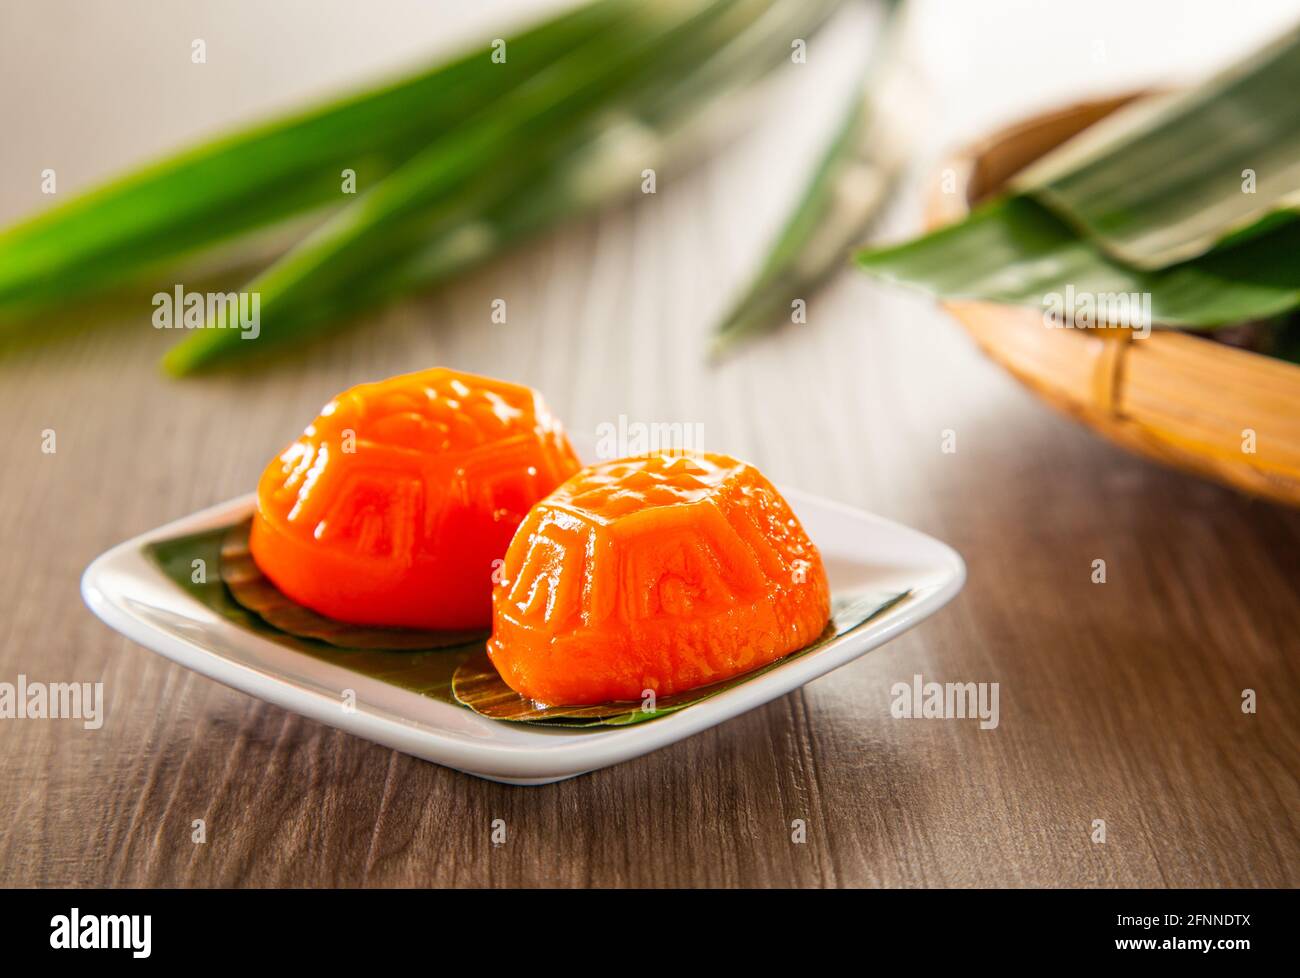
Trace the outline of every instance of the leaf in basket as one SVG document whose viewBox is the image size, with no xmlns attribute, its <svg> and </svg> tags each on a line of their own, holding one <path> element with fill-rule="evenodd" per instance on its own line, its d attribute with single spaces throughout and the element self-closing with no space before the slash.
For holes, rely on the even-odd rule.
<svg viewBox="0 0 1300 978">
<path fill-rule="evenodd" d="M 489 634 L 486 630 L 460 631 L 439 631 L 354 625 L 322 616 L 287 597 L 262 572 L 252 557 L 249 545 L 251 521 L 247 520 L 229 528 L 222 540 L 220 563 L 220 577 L 236 601 L 274 627 L 297 637 L 318 640 L 342 648 L 399 651 L 423 651 L 464 646 L 484 642 Z"/>
<path fill-rule="evenodd" d="M 568 727 L 622 726 L 646 721 L 687 707 L 739 685 L 819 648 L 852 631 L 905 599 L 912 592 L 888 593 L 872 591 L 855 593 L 833 600 L 832 618 L 822 636 L 814 643 L 765 666 L 722 682 L 672 695 L 657 698 L 653 709 L 643 709 L 640 702 L 621 702 L 576 706 L 546 706 L 521 696 L 503 682 L 484 650 L 471 653 L 456 670 L 453 681 L 453 694 L 458 702 L 479 714 L 493 719 Z"/>
<path fill-rule="evenodd" d="M 1163 268 L 1205 253 L 1230 235 L 1267 229 L 1270 213 L 1300 208 L 1300 26 L 1192 90 L 1138 101 L 1097 123 L 1035 163 L 1010 182 L 1014 191 L 1033 196 L 1113 257 L 1141 269 Z"/>
<path fill-rule="evenodd" d="M 1046 308 L 1047 296 L 1064 294 L 1068 289 L 1096 296 L 1150 294 L 1150 318 L 1154 323 L 1189 328 L 1206 328 L 1275 316 L 1300 306 L 1300 219 L 1287 221 L 1274 229 L 1168 269 L 1145 271 L 1129 268 L 1105 256 L 1042 206 L 1024 197 L 999 198 L 980 206 L 962 221 L 900 245 L 860 252 L 856 262 L 867 271 L 892 282 L 915 287 L 945 298 L 978 299 Z M 1118 325 L 1141 326 L 1140 322 L 1114 322 Z"/>
</svg>

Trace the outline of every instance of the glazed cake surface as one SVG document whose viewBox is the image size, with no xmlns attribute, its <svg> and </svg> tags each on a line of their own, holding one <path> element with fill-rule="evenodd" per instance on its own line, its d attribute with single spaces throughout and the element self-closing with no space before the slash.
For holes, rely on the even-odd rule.
<svg viewBox="0 0 1300 978">
<path fill-rule="evenodd" d="M 333 399 L 307 429 L 262 474 L 251 543 L 259 567 L 291 598 L 327 616 L 355 623 L 430 628 L 483 628 L 489 623 L 492 561 L 500 558 L 529 508 L 576 470 L 579 464 L 561 429 L 538 394 L 527 387 L 439 368 L 352 388 Z"/>
<path fill-rule="evenodd" d="M 569 704 L 641 699 L 649 689 L 660 696 L 711 683 L 751 670 L 813 642 L 822 632 L 829 616 L 829 591 L 820 556 L 784 499 L 755 467 L 722 455 L 703 454 L 618 460 L 584 469 L 537 505 L 522 524 L 505 558 L 505 579 L 494 594 L 494 634 L 488 650 L 506 682 L 523 695 L 548 704 Z"/>
</svg>

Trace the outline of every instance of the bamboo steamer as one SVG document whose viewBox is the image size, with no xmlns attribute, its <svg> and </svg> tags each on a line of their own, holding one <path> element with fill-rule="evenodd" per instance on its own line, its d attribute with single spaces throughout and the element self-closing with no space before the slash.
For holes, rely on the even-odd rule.
<svg viewBox="0 0 1300 978">
<path fill-rule="evenodd" d="M 1041 398 L 1131 451 L 1259 496 L 1300 507 L 1300 366 L 1181 332 L 1155 330 L 1142 339 L 1123 329 L 1048 329 L 1039 309 L 963 300 L 941 303 L 992 357 Z M 1060 143 L 1136 97 L 1129 95 L 1084 103 L 1036 117 L 993 134 L 947 162 L 925 209 L 928 225 L 935 227 L 964 218 L 973 204 L 999 189 L 1013 174 Z"/>
</svg>

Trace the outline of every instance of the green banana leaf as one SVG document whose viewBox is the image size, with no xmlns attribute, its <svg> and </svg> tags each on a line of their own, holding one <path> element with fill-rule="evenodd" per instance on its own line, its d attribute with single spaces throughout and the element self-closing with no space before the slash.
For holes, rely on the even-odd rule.
<svg viewBox="0 0 1300 978">
<path fill-rule="evenodd" d="M 863 269 L 886 280 L 948 298 L 977 299 L 1046 308 L 1047 297 L 1072 291 L 1093 296 L 1150 295 L 1150 321 L 1197 330 L 1275 316 L 1300 306 L 1300 220 L 1290 220 L 1273 229 L 1168 269 L 1146 271 L 1130 268 L 1102 254 L 1047 209 L 1033 200 L 1015 196 L 996 199 L 979 207 L 964 221 L 899 245 L 860 252 L 855 260 Z M 1113 324 L 1140 327 L 1151 324 L 1120 319 Z"/>
<path fill-rule="evenodd" d="M 1300 207 L 1300 29 L 1299 25 L 1279 39 L 1190 91 L 1136 103 L 1110 116 L 1033 165 L 1012 181 L 1011 188 L 1043 203 L 1115 259 L 1141 269 L 1163 268 L 1204 254 L 1230 235 L 1246 235 L 1269 228 L 1269 214 Z"/>
<path fill-rule="evenodd" d="M 634 0 L 600 0 L 530 29 L 509 40 L 505 63 L 493 63 L 490 48 L 479 48 L 421 74 L 205 144 L 145 168 L 45 212 L 0 234 L 0 322 L 23 320 L 44 307 L 95 290 L 115 286 L 197 250 L 306 211 L 343 202 L 342 169 L 354 169 L 361 191 L 407 162 L 437 137 L 458 128 L 516 89 L 564 53 L 597 37 L 615 45 L 637 31 L 642 20 Z"/>
</svg>

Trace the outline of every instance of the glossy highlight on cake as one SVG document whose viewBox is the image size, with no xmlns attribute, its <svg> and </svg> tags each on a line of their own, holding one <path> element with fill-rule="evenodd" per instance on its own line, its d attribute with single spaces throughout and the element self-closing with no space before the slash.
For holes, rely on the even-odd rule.
<svg viewBox="0 0 1300 978">
<path fill-rule="evenodd" d="M 487 651 L 507 685 L 540 703 L 565 705 L 642 699 L 648 689 L 658 697 L 714 683 L 765 665 L 818 639 L 831 614 L 829 588 L 821 557 L 782 496 L 756 468 L 721 454 L 657 455 L 602 463 L 580 471 L 532 509 L 506 552 L 504 580 L 494 592 L 494 630 Z"/>
<path fill-rule="evenodd" d="M 259 568 L 290 598 L 330 618 L 357 624 L 433 629 L 485 628 L 490 624 L 493 562 L 500 559 L 529 508 L 576 471 L 580 465 L 560 426 L 535 390 L 440 367 L 351 388 L 333 399 L 300 437 L 267 466 L 259 482 L 249 548 Z"/>
</svg>

